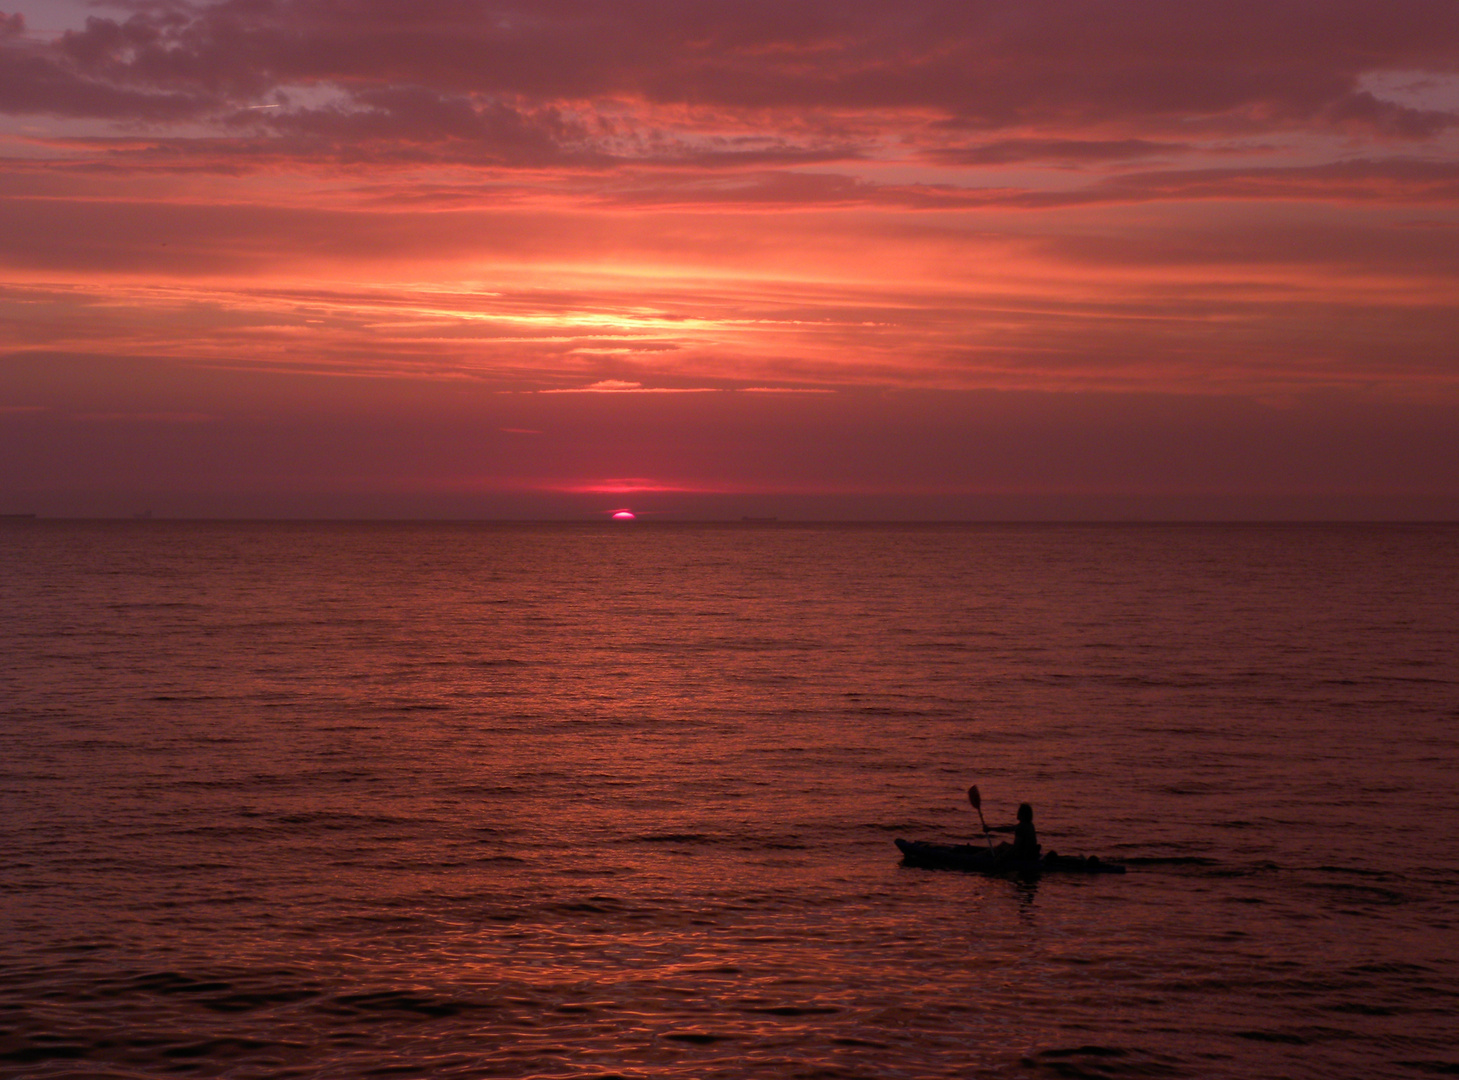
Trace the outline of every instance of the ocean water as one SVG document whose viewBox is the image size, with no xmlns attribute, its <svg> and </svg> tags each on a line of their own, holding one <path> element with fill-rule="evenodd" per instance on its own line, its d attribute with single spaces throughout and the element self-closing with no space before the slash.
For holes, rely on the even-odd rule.
<svg viewBox="0 0 1459 1080">
<path fill-rule="evenodd" d="M 48 1077 L 1418 1077 L 1459 1074 L 1459 527 L 1444 525 L 591 525 L 41 522 L 0 522 L 0 1075 Z M 901 867 L 893 838 L 975 839 L 972 782 L 992 823 L 1031 801 L 1044 848 L 1126 862 L 1126 876 L 992 878 Z"/>
</svg>

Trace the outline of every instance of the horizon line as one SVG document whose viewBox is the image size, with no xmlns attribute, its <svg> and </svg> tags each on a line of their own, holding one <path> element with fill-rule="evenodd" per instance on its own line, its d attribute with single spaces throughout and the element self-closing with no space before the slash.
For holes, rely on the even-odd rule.
<svg viewBox="0 0 1459 1080">
<path fill-rule="evenodd" d="M 305 524 L 492 524 L 515 525 L 600 525 L 621 528 L 648 525 L 743 525 L 747 526 L 812 525 L 1389 525 L 1459 525 L 1459 518 L 1357 517 L 1275 517 L 1187 518 L 1183 517 L 951 518 L 791 518 L 775 516 L 707 517 L 637 517 L 631 520 L 616 520 L 598 515 L 565 517 L 326 516 L 316 517 L 294 516 L 157 515 L 68 515 L 21 512 L 0 514 L 0 522 L 124 522 L 136 524 L 172 523 Z"/>
</svg>

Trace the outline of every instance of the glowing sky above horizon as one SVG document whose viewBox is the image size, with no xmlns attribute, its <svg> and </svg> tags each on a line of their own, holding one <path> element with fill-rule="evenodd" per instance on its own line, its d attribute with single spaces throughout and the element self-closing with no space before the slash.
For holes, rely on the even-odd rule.
<svg viewBox="0 0 1459 1080">
<path fill-rule="evenodd" d="M 734 2 L 719 0 L 231 0 L 221 3 L 10 0 L 0 27 L 0 512 L 112 513 L 144 503 L 180 513 L 610 514 L 626 502 L 648 513 L 894 516 L 1459 513 L 1459 11 L 1451 1 L 961 0 Z"/>
</svg>

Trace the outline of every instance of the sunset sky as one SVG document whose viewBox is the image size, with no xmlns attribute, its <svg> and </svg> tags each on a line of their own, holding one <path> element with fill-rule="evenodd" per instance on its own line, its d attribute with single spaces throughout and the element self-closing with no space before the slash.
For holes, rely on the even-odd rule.
<svg viewBox="0 0 1459 1080">
<path fill-rule="evenodd" d="M 625 507 L 644 517 L 1459 517 L 1459 5 L 1450 0 L 898 0 L 530 0 L 234 0 L 223 2 L 9 0 L 0 27 L 0 513 L 603 517 Z"/>
</svg>

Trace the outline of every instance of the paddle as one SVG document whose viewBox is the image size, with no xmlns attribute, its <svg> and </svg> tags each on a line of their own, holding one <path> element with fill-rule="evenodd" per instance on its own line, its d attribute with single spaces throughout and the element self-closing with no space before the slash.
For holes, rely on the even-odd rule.
<svg viewBox="0 0 1459 1080">
<path fill-rule="evenodd" d="M 990 854 L 994 852 L 991 837 L 981 810 L 981 798 L 977 785 L 972 785 L 968 791 L 968 797 L 971 804 L 978 814 L 983 831 L 989 847 Z"/>
</svg>

